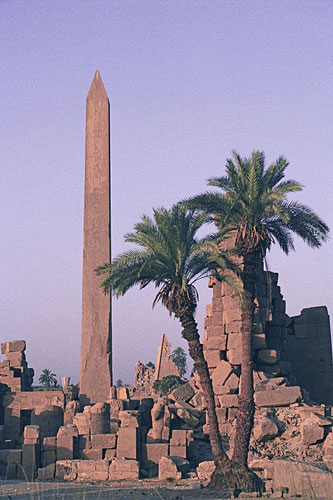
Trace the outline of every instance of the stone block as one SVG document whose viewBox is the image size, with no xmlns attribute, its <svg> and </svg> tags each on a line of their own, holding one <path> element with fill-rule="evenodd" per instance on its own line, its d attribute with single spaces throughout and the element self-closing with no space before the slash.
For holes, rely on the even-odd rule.
<svg viewBox="0 0 333 500">
<path fill-rule="evenodd" d="M 186 445 L 181 446 L 176 446 L 170 445 L 170 450 L 169 452 L 171 456 L 180 457 L 186 459 L 187 457 L 187 450 Z"/>
<path fill-rule="evenodd" d="M 207 328 L 212 326 L 212 319 L 211 317 L 207 317 L 207 315 L 204 319 L 204 329 L 208 329 Z"/>
<path fill-rule="evenodd" d="M 158 474 L 159 480 L 177 480 L 181 479 L 182 475 L 182 473 L 178 470 L 177 465 L 175 461 L 172 457 L 168 456 L 168 457 L 165 456 L 160 459 L 159 464 L 159 469 Z"/>
<path fill-rule="evenodd" d="M 279 387 L 272 391 L 262 391 L 254 393 L 254 400 L 256 405 L 260 407 L 288 406 L 293 403 L 302 399 L 302 395 L 301 390 L 299 386 L 293 386 L 289 387 Z"/>
<path fill-rule="evenodd" d="M 113 459 L 109 467 L 109 480 L 113 481 L 126 480 L 137 480 L 139 477 L 139 463 L 135 460 L 121 459 L 117 459 Z"/>
<path fill-rule="evenodd" d="M 34 439 L 39 440 L 40 436 L 40 430 L 39 426 L 35 425 L 26 425 L 24 428 L 24 441 L 27 439 Z"/>
<path fill-rule="evenodd" d="M 32 412 L 31 419 L 31 424 L 39 426 L 40 430 L 40 438 L 57 436 L 56 435 L 60 427 L 63 426 L 64 416 L 63 410 L 60 406 L 47 404 L 35 407 Z"/>
<path fill-rule="evenodd" d="M 224 385 L 225 382 L 232 372 L 233 370 L 232 366 L 227 361 L 223 360 L 221 360 L 217 366 L 212 374 L 212 381 L 214 393 L 217 394 L 220 387 Z"/>
<path fill-rule="evenodd" d="M 103 449 L 94 449 L 90 448 L 92 449 L 83 449 L 79 450 L 79 458 L 82 460 L 91 460 L 89 461 L 102 460 L 103 458 Z"/>
<path fill-rule="evenodd" d="M 91 436 L 89 435 L 79 435 L 78 442 L 78 448 L 81 449 L 89 449 L 92 447 L 91 444 Z"/>
<path fill-rule="evenodd" d="M 119 414 L 120 425 L 122 428 L 127 427 L 139 427 L 138 419 L 139 415 L 139 411 L 130 411 L 126 410 L 124 411 L 120 411 Z"/>
<path fill-rule="evenodd" d="M 212 309 L 213 313 L 216 312 L 222 312 L 223 310 L 223 299 L 221 298 L 213 298 L 212 301 Z"/>
<path fill-rule="evenodd" d="M 214 336 L 209 337 L 205 343 L 205 349 L 208 350 L 215 350 L 222 351 L 226 349 L 227 337 L 227 335 L 221 334 L 220 335 L 213 337 Z"/>
<path fill-rule="evenodd" d="M 116 456 L 116 449 L 106 449 L 105 451 L 104 458 L 109 460 L 113 460 Z"/>
<path fill-rule="evenodd" d="M 227 358 L 230 364 L 233 365 L 240 365 L 241 363 L 241 351 L 240 347 L 237 349 L 231 349 L 227 351 Z"/>
<path fill-rule="evenodd" d="M 242 324 L 240 320 L 234 320 L 236 321 L 232 321 L 225 324 L 225 331 L 229 334 L 240 334 L 241 332 L 241 328 Z"/>
<path fill-rule="evenodd" d="M 262 417 L 259 421 L 255 422 L 253 429 L 253 436 L 256 441 L 264 442 L 273 439 L 278 435 L 279 429 L 277 425 L 274 421 L 267 417 Z"/>
<path fill-rule="evenodd" d="M 233 309 L 227 309 L 223 311 L 223 318 L 225 323 L 228 324 L 234 321 L 239 321 L 241 317 L 241 313 L 240 308 L 235 308 Z"/>
<path fill-rule="evenodd" d="M 187 438 L 187 431 L 185 430 L 178 430 L 174 429 L 173 431 L 172 429 L 172 434 L 170 442 L 170 445 L 175 446 L 186 446 Z"/>
<path fill-rule="evenodd" d="M 310 418 L 305 420 L 305 421 L 301 423 L 300 427 L 302 443 L 307 446 L 313 444 L 320 442 L 324 439 L 324 428 L 318 425 Z"/>
<path fill-rule="evenodd" d="M 208 350 L 203 354 L 205 354 L 205 358 L 208 366 L 209 368 L 213 368 L 217 366 L 221 360 L 220 353 L 220 351 L 218 350 Z"/>
<path fill-rule="evenodd" d="M 123 458 L 137 460 L 138 458 L 138 436 L 139 436 L 137 427 L 127 427 L 123 428 L 119 428 L 117 435 L 118 436 L 117 441 L 117 458 Z"/>
<path fill-rule="evenodd" d="M 324 442 L 322 450 L 323 451 L 324 457 L 328 458 L 333 459 L 333 432 L 329 432 Z"/>
<path fill-rule="evenodd" d="M 234 373 L 231 373 L 231 374 L 227 380 L 226 380 L 225 384 L 226 390 L 227 388 L 228 393 L 234 394 L 238 392 L 239 385 L 240 381 L 239 377 Z"/>
<path fill-rule="evenodd" d="M 56 443 L 56 437 L 44 437 L 42 440 L 42 450 L 45 451 L 55 451 L 56 449 L 57 444 Z"/>
<path fill-rule="evenodd" d="M 8 463 L 6 468 L 5 479 L 8 480 L 13 480 L 18 478 L 18 476 L 20 476 L 19 470 L 20 468 L 19 464 L 15 463 Z M 12 497 L 8 497 L 6 498 L 10 498 Z"/>
<path fill-rule="evenodd" d="M 199 463 L 199 464 L 196 470 L 197 474 L 199 481 L 205 485 L 207 485 L 210 481 L 211 477 L 216 467 L 214 461 L 206 461 Z"/>
<path fill-rule="evenodd" d="M 117 389 L 117 399 L 125 400 L 129 399 L 129 392 L 127 387 L 120 387 L 118 388 Z"/>
<path fill-rule="evenodd" d="M 238 395 L 234 394 L 225 394 L 218 396 L 218 397 L 220 405 L 222 408 L 226 408 L 237 407 L 238 405 Z"/>
<path fill-rule="evenodd" d="M 275 350 L 271 349 L 261 349 L 263 350 L 259 350 L 257 354 L 258 358 L 258 363 L 263 364 L 267 364 L 272 365 L 276 363 L 279 359 L 279 352 Z"/>
<path fill-rule="evenodd" d="M 47 467 L 47 466 L 56 462 L 56 452 L 54 451 L 43 451 L 41 454 L 41 464 L 43 468 Z"/>
<path fill-rule="evenodd" d="M 91 447 L 94 449 L 108 449 L 115 448 L 116 446 L 116 435 L 114 434 L 102 434 L 98 435 L 92 435 L 91 438 Z"/>
<path fill-rule="evenodd" d="M 57 434 L 57 460 L 68 460 L 75 459 L 78 454 L 78 429 L 73 424 L 68 426 L 61 426 Z"/>
<path fill-rule="evenodd" d="M 11 367 L 19 367 L 23 366 L 26 367 L 27 365 L 25 356 L 24 352 L 10 352 L 6 354 L 6 360 L 8 360 Z"/>
<path fill-rule="evenodd" d="M 172 395 L 175 400 L 181 400 L 187 402 L 195 395 L 195 390 L 194 392 L 193 388 L 190 383 L 186 383 L 186 384 L 178 386 L 173 392 L 172 390 Z"/>
<path fill-rule="evenodd" d="M 142 461 L 145 468 L 151 471 L 157 472 L 157 466 L 162 456 L 169 456 L 169 443 L 147 443 L 142 445 Z"/>
<path fill-rule="evenodd" d="M 25 340 L 14 340 L 16 341 L 6 342 L 1 344 L 1 354 L 6 354 L 12 352 L 21 352 L 25 351 L 26 347 L 26 343 Z"/>
<path fill-rule="evenodd" d="M 224 334 L 224 321 L 223 314 L 222 312 L 220 313 L 215 313 L 213 317 L 212 318 L 212 326 L 209 328 L 219 328 L 222 335 Z M 209 338 L 209 336 L 208 327 L 207 329 L 207 334 Z"/>
</svg>

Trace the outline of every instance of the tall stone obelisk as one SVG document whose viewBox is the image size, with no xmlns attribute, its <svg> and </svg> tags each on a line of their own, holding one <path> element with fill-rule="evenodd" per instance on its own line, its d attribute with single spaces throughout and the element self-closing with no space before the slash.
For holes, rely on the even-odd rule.
<svg viewBox="0 0 333 500">
<path fill-rule="evenodd" d="M 97 70 L 88 93 L 86 103 L 85 177 L 84 212 L 83 272 L 82 291 L 82 324 L 81 347 L 80 399 L 83 403 L 90 404 L 107 400 L 112 380 L 111 299 L 109 295 L 105 295 L 99 285 L 99 280 L 94 271 L 98 266 L 110 261 L 111 254 L 110 231 L 110 110 L 109 101 L 99 71 Z"/>
</svg>

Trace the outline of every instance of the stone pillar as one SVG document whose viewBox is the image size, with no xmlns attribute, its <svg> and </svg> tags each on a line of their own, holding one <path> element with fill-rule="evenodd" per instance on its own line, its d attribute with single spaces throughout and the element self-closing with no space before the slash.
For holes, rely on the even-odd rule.
<svg viewBox="0 0 333 500">
<path fill-rule="evenodd" d="M 87 97 L 86 106 L 86 135 L 85 168 L 84 223 L 82 300 L 81 370 L 80 379 L 80 401 L 85 404 L 92 404 L 107 400 L 112 383 L 111 308 L 111 299 L 109 295 L 105 295 L 99 285 L 100 278 L 96 276 L 94 270 L 99 266 L 110 261 L 110 135 L 109 130 L 110 124 L 109 101 L 98 70 L 97 69 Z"/>
</svg>

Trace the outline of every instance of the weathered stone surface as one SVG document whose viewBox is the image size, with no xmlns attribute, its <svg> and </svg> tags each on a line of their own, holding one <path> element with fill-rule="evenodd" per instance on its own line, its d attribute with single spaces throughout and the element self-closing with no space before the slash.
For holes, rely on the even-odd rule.
<svg viewBox="0 0 333 500">
<path fill-rule="evenodd" d="M 171 479 L 176 480 L 181 479 L 182 475 L 181 469 L 181 461 L 184 461 L 183 465 L 188 465 L 188 471 L 189 469 L 189 462 L 183 459 L 176 457 L 167 456 L 160 458 L 159 465 L 159 470 L 158 474 L 159 480 L 166 480 Z"/>
<path fill-rule="evenodd" d="M 253 430 L 253 436 L 255 440 L 260 441 L 265 441 L 273 439 L 277 436 L 279 432 L 279 428 L 275 422 L 269 418 L 263 416 L 259 421 L 255 423 Z"/>
<path fill-rule="evenodd" d="M 40 435 L 43 439 L 43 437 L 51 437 L 56 435 L 60 427 L 63 426 L 64 417 L 64 413 L 62 408 L 58 406 L 54 405 L 42 405 L 44 406 L 39 406 L 33 409 L 31 417 L 31 425 L 38 425 L 40 429 Z"/>
<path fill-rule="evenodd" d="M 327 436 L 323 445 L 323 450 L 324 456 L 329 458 L 333 459 L 333 432 L 330 432 Z"/>
<path fill-rule="evenodd" d="M 302 498 L 306 497 L 312 498 L 315 494 L 315 498 L 331 498 L 333 487 L 333 481 L 332 476 L 326 468 L 322 465 L 297 462 L 293 462 L 285 460 L 274 460 L 274 490 L 276 491 L 282 487 L 288 488 L 290 496 L 300 495 Z"/>
<path fill-rule="evenodd" d="M 53 464 L 56 462 L 56 451 L 43 451 L 41 454 L 41 464 L 43 468 L 47 467 L 48 465 Z"/>
<path fill-rule="evenodd" d="M 309 445 L 314 444 L 323 440 L 324 436 L 324 428 L 315 423 L 310 417 L 303 422 L 301 424 L 300 428 L 302 441 L 304 445 Z"/>
<path fill-rule="evenodd" d="M 255 404 L 262 407 L 267 406 L 267 407 L 274 406 L 287 406 L 299 400 L 301 400 L 302 396 L 301 390 L 299 386 L 292 386 L 290 387 L 280 387 L 272 391 L 264 391 L 256 392 L 254 396 Z"/>
<path fill-rule="evenodd" d="M 132 411 L 127 410 L 123 411 L 119 411 L 119 418 L 121 427 L 139 427 L 138 419 L 139 415 L 139 411 Z"/>
<path fill-rule="evenodd" d="M 139 435 L 138 432 L 138 428 L 134 427 L 126 427 L 124 428 L 119 428 L 117 435 L 118 436 L 117 441 L 117 458 L 122 458 L 138 460 L 138 439 Z"/>
<path fill-rule="evenodd" d="M 87 96 L 86 107 L 86 152 L 85 175 L 84 226 L 83 261 L 82 306 L 81 364 L 80 385 L 80 399 L 86 403 L 93 403 L 107 400 L 112 382 L 111 329 L 111 302 L 110 295 L 103 294 L 99 284 L 99 278 L 93 271 L 101 264 L 110 261 L 110 172 L 109 101 L 98 70 L 97 70 Z"/>
<path fill-rule="evenodd" d="M 24 440 L 29 439 L 34 439 L 39 440 L 40 436 L 40 429 L 38 425 L 26 425 L 24 429 Z"/>
<path fill-rule="evenodd" d="M 16 341 L 6 342 L 1 344 L 1 354 L 5 354 L 13 352 L 24 352 L 26 348 L 26 341 L 24 340 L 14 340 Z"/>
<path fill-rule="evenodd" d="M 238 395 L 234 394 L 226 394 L 218 396 L 219 402 L 222 408 L 226 408 L 237 407 L 238 405 Z"/>
<path fill-rule="evenodd" d="M 219 350 L 207 350 L 209 351 L 205 351 L 205 358 L 209 368 L 215 368 L 219 363 L 221 359 L 220 352 Z"/>
<path fill-rule="evenodd" d="M 215 395 L 219 393 L 219 389 L 223 386 L 226 380 L 229 376 L 233 370 L 231 364 L 224 360 L 221 360 L 215 369 L 212 375 L 212 382 Z"/>
<path fill-rule="evenodd" d="M 208 484 L 214 471 L 216 467 L 214 461 L 206 461 L 199 463 L 199 464 L 196 470 L 199 479 L 204 485 Z"/>
<path fill-rule="evenodd" d="M 136 460 L 118 459 L 119 458 L 112 460 L 112 461 L 109 467 L 109 480 L 113 481 L 126 480 L 135 480 L 139 478 L 139 464 Z"/>
<path fill-rule="evenodd" d="M 177 400 L 181 400 L 187 402 L 195 395 L 195 392 L 190 384 L 191 383 L 186 383 L 186 384 L 178 386 L 171 394 L 174 399 Z"/>
<path fill-rule="evenodd" d="M 116 446 L 116 440 L 117 436 L 114 434 L 101 434 L 99 435 L 92 435 L 91 438 L 91 447 L 95 449 L 106 449 L 115 448 Z"/>
</svg>

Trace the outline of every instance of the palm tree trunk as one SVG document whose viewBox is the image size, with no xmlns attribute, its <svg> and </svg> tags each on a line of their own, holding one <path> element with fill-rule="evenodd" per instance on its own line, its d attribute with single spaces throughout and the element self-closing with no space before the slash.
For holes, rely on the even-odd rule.
<svg viewBox="0 0 333 500">
<path fill-rule="evenodd" d="M 236 430 L 234 441 L 233 461 L 246 467 L 248 462 L 248 454 L 250 438 L 254 422 L 254 411 L 255 413 L 253 382 L 253 365 L 252 342 L 255 290 L 256 264 L 258 256 L 256 252 L 247 253 L 243 258 L 243 269 L 241 277 L 243 286 L 243 299 L 241 321 L 242 322 L 241 329 L 242 336 L 241 351 L 241 377 L 239 401 L 236 416 L 237 421 Z"/>
<path fill-rule="evenodd" d="M 188 342 L 189 354 L 194 361 L 194 365 L 199 377 L 200 383 L 205 396 L 208 416 L 209 430 L 209 435 L 212 451 L 215 461 L 216 468 L 211 478 L 209 485 L 212 488 L 220 490 L 230 489 L 250 492 L 262 490 L 262 482 L 255 474 L 242 464 L 236 463 L 228 457 L 223 449 L 215 408 L 215 399 L 207 363 L 204 357 L 203 350 L 196 324 L 192 312 L 183 310 L 175 315 L 180 321 L 183 327 L 182 336 Z"/>
<path fill-rule="evenodd" d="M 206 402 L 208 416 L 209 430 L 209 435 L 212 451 L 216 465 L 222 466 L 227 462 L 231 462 L 223 449 L 221 438 L 219 431 L 218 422 L 215 409 L 215 399 L 207 363 L 204 357 L 202 344 L 201 344 L 196 322 L 191 312 L 183 312 L 183 311 L 176 315 L 180 321 L 183 328 L 182 335 L 184 339 L 188 342 L 189 354 L 193 360 L 195 369 L 197 371 Z"/>
</svg>

